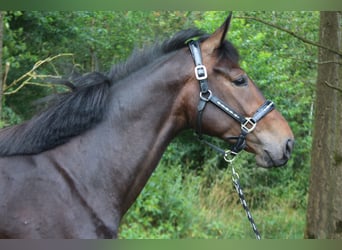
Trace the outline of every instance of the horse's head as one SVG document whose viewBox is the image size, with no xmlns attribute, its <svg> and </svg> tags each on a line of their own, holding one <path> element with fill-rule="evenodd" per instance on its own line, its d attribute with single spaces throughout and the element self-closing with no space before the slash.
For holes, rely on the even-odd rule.
<svg viewBox="0 0 342 250">
<path fill-rule="evenodd" d="M 200 89 L 201 93 L 198 98 L 192 98 L 193 101 L 192 106 L 197 108 L 191 122 L 193 126 L 199 134 L 203 133 L 221 138 L 234 145 L 233 151 L 239 151 L 244 149 L 255 154 L 257 163 L 262 167 L 280 166 L 286 164 L 290 156 L 293 147 L 294 137 L 292 132 L 288 124 L 284 118 L 274 107 L 272 102 L 266 101 L 262 94 L 240 66 L 238 60 L 238 53 L 231 43 L 225 40 L 231 18 L 231 14 L 221 27 L 214 32 L 211 36 L 198 42 L 190 42 L 190 49 L 196 68 L 190 80 L 192 88 Z"/>
</svg>

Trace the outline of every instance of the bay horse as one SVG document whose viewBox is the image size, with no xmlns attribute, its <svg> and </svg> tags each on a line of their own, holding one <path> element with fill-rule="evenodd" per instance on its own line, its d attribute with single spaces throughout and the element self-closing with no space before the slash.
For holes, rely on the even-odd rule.
<svg viewBox="0 0 342 250">
<path fill-rule="evenodd" d="M 289 159 L 293 146 L 294 136 L 287 122 L 270 101 L 266 101 L 253 82 L 239 66 L 239 54 L 232 44 L 225 39 L 231 19 L 231 14 L 211 36 L 197 29 L 182 30 L 170 39 L 133 54 L 126 62 L 116 65 L 107 73 L 92 72 L 81 76 L 73 82 L 74 88 L 69 92 L 61 95 L 53 105 L 24 123 L 0 130 L 0 238 L 116 238 L 121 218 L 136 199 L 151 175 L 171 140 L 182 130 L 193 129 L 199 133 L 220 138 L 230 143 L 235 142 L 236 151 L 245 150 L 255 154 L 257 164 L 265 168 L 284 165 Z"/>
</svg>

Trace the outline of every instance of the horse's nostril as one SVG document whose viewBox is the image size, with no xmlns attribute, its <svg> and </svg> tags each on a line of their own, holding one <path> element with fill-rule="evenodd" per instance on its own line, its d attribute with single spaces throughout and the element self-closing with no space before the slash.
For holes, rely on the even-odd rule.
<svg viewBox="0 0 342 250">
<path fill-rule="evenodd" d="M 285 156 L 288 158 L 290 158 L 291 153 L 293 149 L 294 144 L 294 140 L 292 139 L 288 139 L 286 143 L 285 152 Z"/>
</svg>

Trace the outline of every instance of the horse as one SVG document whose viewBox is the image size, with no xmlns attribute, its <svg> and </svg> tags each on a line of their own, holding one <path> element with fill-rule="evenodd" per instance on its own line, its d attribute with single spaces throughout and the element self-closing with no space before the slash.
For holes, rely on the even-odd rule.
<svg viewBox="0 0 342 250">
<path fill-rule="evenodd" d="M 170 142 L 183 130 L 193 130 L 202 135 L 219 138 L 235 146 L 227 154 L 232 155 L 242 150 L 255 154 L 257 164 L 265 168 L 284 165 L 289 160 L 294 142 L 294 136 L 285 118 L 275 109 L 274 104 L 266 99 L 239 65 L 239 55 L 237 49 L 226 38 L 231 21 L 231 14 L 212 35 L 197 29 L 181 30 L 172 37 L 133 54 L 124 62 L 113 66 L 107 73 L 91 72 L 80 76 L 72 82 L 74 87 L 66 93 L 61 94 L 53 104 L 29 120 L 0 130 L 0 238 L 117 238 L 120 220 L 135 200 L 147 182 Z"/>
</svg>

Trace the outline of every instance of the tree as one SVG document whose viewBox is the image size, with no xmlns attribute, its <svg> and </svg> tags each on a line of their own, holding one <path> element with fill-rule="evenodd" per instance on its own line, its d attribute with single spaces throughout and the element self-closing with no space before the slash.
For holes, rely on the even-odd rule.
<svg viewBox="0 0 342 250">
<path fill-rule="evenodd" d="M 342 62 L 341 53 L 337 54 L 326 49 L 320 47 L 318 57 L 319 61 L 316 90 L 315 114 L 313 140 L 311 158 L 311 173 L 307 214 L 307 222 L 305 236 L 307 238 L 342 238 L 342 142 L 341 138 L 342 134 Z M 341 27 L 341 12 L 320 12 L 320 30 L 319 35 L 320 43 L 335 50 L 341 52 L 342 48 Z"/>
</svg>

